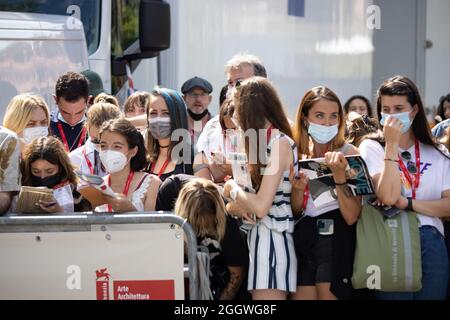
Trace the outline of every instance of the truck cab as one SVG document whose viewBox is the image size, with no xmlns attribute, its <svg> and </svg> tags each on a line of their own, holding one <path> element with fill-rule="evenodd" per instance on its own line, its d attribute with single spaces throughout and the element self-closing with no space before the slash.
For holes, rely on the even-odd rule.
<svg viewBox="0 0 450 320">
<path fill-rule="evenodd" d="M 122 104 L 127 96 L 128 85 L 127 68 L 129 75 L 133 74 L 141 90 L 149 90 L 158 83 L 157 64 L 155 59 L 149 59 L 157 56 L 160 51 L 170 47 L 170 6 L 163 1 L 141 0 L 48 0 L 44 1 L 6 0 L 0 3 L 0 64 L 4 65 L 0 77 L 0 116 L 4 115 L 7 104 L 14 95 L 25 92 L 33 92 L 43 96 L 51 108 L 55 107 L 52 96 L 57 78 L 65 72 L 91 69 L 101 76 L 105 90 L 109 93 L 117 95 Z"/>
</svg>

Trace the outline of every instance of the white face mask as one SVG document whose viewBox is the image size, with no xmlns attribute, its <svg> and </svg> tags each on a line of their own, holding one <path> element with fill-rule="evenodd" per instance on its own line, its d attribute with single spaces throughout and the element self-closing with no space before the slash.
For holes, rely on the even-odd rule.
<svg viewBox="0 0 450 320">
<path fill-rule="evenodd" d="M 117 151 L 110 150 L 106 150 L 104 151 L 100 151 L 99 156 L 102 163 L 108 173 L 115 173 L 121 171 L 126 165 L 128 161 L 127 157 L 121 152 Z"/>
<path fill-rule="evenodd" d="M 337 135 L 338 131 L 338 125 L 327 126 L 316 124 L 315 124 L 311 122 L 309 124 L 308 131 L 309 135 L 317 142 L 320 144 L 326 144 L 330 141 Z"/>
<path fill-rule="evenodd" d="M 48 136 L 49 133 L 48 128 L 49 127 L 33 127 L 31 128 L 25 128 L 23 131 L 23 137 L 24 141 L 28 144 L 32 142 L 35 138 L 44 137 Z"/>
</svg>

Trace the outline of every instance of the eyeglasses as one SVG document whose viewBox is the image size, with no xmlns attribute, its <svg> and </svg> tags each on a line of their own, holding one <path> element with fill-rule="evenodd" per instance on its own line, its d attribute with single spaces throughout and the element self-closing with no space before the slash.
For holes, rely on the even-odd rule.
<svg viewBox="0 0 450 320">
<path fill-rule="evenodd" d="M 415 164 L 409 161 L 413 158 L 412 157 L 411 153 L 407 151 L 403 151 L 401 154 L 402 159 L 406 160 L 408 164 L 407 165 L 407 169 L 410 173 L 415 174 L 417 173 L 417 168 Z"/>
<path fill-rule="evenodd" d="M 234 84 L 230 83 L 228 85 L 228 90 L 235 88 L 237 88 L 241 86 L 242 84 L 243 79 L 242 81 L 242 79 L 238 79 Z"/>
<path fill-rule="evenodd" d="M 207 97 L 209 94 L 204 92 L 199 94 L 200 93 L 196 93 L 190 92 L 191 93 L 187 93 L 187 96 L 191 98 L 195 98 L 194 99 Z"/>
</svg>

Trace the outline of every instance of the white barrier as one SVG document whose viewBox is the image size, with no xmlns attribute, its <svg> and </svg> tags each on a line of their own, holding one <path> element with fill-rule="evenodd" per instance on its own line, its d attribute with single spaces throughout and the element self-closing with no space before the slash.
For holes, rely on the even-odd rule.
<svg viewBox="0 0 450 320">
<path fill-rule="evenodd" d="M 195 254 L 197 245 L 191 226 L 182 219 L 172 214 L 123 214 L 119 215 L 17 216 L 0 217 L 0 299 L 88 299 L 113 300 L 184 299 L 184 291 L 183 230 L 189 241 L 189 260 L 190 294 L 191 299 L 197 299 L 196 285 L 197 269 Z M 184 229 L 177 228 L 176 223 Z"/>
</svg>

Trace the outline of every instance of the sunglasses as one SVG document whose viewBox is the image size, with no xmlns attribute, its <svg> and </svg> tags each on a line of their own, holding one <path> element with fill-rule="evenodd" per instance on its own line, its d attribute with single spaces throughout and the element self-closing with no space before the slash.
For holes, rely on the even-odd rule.
<svg viewBox="0 0 450 320">
<path fill-rule="evenodd" d="M 409 161 L 413 158 L 412 157 L 411 153 L 407 151 L 403 151 L 401 154 L 402 159 L 406 160 L 408 164 L 407 167 L 407 169 L 410 173 L 415 174 L 417 173 L 417 168 L 415 164 Z"/>
</svg>

